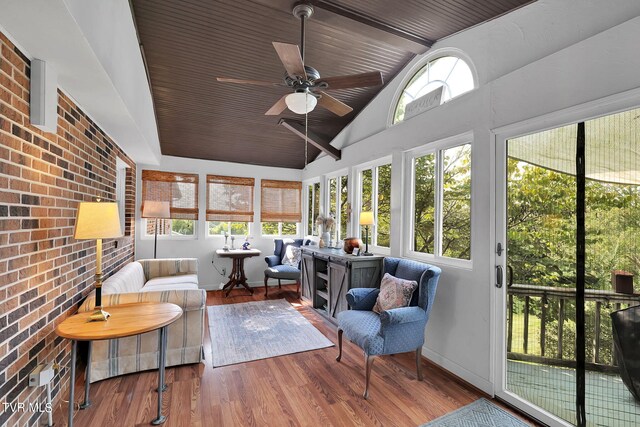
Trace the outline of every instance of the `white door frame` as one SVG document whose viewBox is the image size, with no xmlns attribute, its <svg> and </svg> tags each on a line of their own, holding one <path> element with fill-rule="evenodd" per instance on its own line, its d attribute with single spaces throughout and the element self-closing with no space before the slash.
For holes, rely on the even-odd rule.
<svg viewBox="0 0 640 427">
<path fill-rule="evenodd" d="M 491 143 L 495 154 L 494 221 L 495 231 L 491 248 L 496 248 L 500 242 L 505 250 L 500 257 L 494 252 L 495 266 L 501 265 L 503 272 L 502 288 L 493 287 L 494 291 L 493 306 L 494 332 L 493 365 L 494 393 L 499 398 L 550 426 L 568 426 L 572 425 L 539 407 L 506 390 L 506 326 L 506 201 L 506 141 L 519 136 L 542 131 L 586 120 L 635 108 L 640 107 L 640 89 L 635 89 L 624 93 L 611 96 L 520 122 L 493 129 L 491 133 Z M 497 270 L 493 267 L 491 276 L 494 286 L 497 280 Z"/>
</svg>

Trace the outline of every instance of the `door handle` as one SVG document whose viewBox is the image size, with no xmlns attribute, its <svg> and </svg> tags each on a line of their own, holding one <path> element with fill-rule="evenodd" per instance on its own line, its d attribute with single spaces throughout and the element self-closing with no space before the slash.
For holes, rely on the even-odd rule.
<svg viewBox="0 0 640 427">
<path fill-rule="evenodd" d="M 502 265 L 497 265 L 496 268 L 496 281 L 495 286 L 498 288 L 502 288 L 503 284 L 503 269 Z"/>
</svg>

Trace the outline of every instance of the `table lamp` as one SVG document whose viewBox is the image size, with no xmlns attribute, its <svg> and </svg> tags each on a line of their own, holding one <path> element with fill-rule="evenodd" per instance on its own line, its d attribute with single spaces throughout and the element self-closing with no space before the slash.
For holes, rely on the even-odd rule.
<svg viewBox="0 0 640 427">
<path fill-rule="evenodd" d="M 101 292 L 102 282 L 102 239 L 122 237 L 122 233 L 117 203 L 113 202 L 81 202 L 78 207 L 74 233 L 74 238 L 78 240 L 96 240 L 96 262 L 95 285 L 96 289 L 95 306 L 95 311 L 90 317 L 91 320 L 102 321 L 107 320 L 110 314 L 102 310 Z"/>
<path fill-rule="evenodd" d="M 143 205 L 142 218 L 155 218 L 155 226 L 154 249 L 154 260 L 157 256 L 157 246 L 158 224 L 158 219 L 166 219 L 170 218 L 170 205 L 168 201 L 144 201 Z"/>
<path fill-rule="evenodd" d="M 369 211 L 364 211 L 360 213 L 359 224 L 365 226 L 366 233 L 365 244 L 365 252 L 361 255 L 368 256 L 374 255 L 368 251 L 369 230 L 369 226 L 375 224 L 374 216 L 373 212 Z"/>
</svg>

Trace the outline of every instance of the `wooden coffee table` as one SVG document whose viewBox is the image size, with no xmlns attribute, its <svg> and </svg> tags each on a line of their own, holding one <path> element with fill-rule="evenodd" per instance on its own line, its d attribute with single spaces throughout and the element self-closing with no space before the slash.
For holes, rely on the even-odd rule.
<svg viewBox="0 0 640 427">
<path fill-rule="evenodd" d="M 230 280 L 224 285 L 223 289 L 225 291 L 225 296 L 228 296 L 232 289 L 237 286 L 242 286 L 252 294 L 253 294 L 253 290 L 247 283 L 244 268 L 244 262 L 245 258 L 248 258 L 261 255 L 261 251 L 256 249 L 242 250 L 244 249 L 235 249 L 229 250 L 217 249 L 216 254 L 222 258 L 232 258 L 233 262 L 233 266 L 231 274 L 228 276 Z"/>
<path fill-rule="evenodd" d="M 151 424 L 158 425 L 164 423 L 167 419 L 162 414 L 162 393 L 166 389 L 165 378 L 166 349 L 167 339 L 167 326 L 177 320 L 182 314 L 182 309 L 175 304 L 167 303 L 146 302 L 126 304 L 107 307 L 111 317 L 105 321 L 89 321 L 89 317 L 93 312 L 85 312 L 74 315 L 64 320 L 56 329 L 56 335 L 70 339 L 72 344 L 70 390 L 68 420 L 68 427 L 73 426 L 75 372 L 77 345 L 77 341 L 87 341 L 89 346 L 85 380 L 85 389 L 84 402 L 80 405 L 80 409 L 87 409 L 90 405 L 89 396 L 92 341 L 114 339 L 137 335 L 159 329 L 159 353 L 158 368 L 159 374 L 157 418 L 153 420 Z"/>
</svg>

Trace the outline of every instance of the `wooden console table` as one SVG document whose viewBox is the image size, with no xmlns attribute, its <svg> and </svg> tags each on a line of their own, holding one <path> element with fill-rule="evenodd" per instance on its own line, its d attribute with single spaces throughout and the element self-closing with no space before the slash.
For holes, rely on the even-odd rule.
<svg viewBox="0 0 640 427">
<path fill-rule="evenodd" d="M 346 294 L 350 288 L 379 287 L 382 274 L 382 264 L 384 257 L 380 255 L 368 256 L 353 256 L 339 249 L 320 248 L 307 246 L 302 246 L 302 297 L 312 302 L 313 307 L 333 321 L 338 313 L 348 309 Z"/>
<path fill-rule="evenodd" d="M 231 274 L 228 276 L 230 280 L 224 285 L 223 290 L 225 292 L 225 296 L 228 296 L 232 289 L 237 286 L 242 286 L 252 294 L 254 292 L 252 288 L 248 286 L 246 279 L 244 268 L 244 262 L 245 258 L 248 258 L 261 255 L 261 251 L 256 249 L 250 249 L 246 250 L 242 249 L 235 249 L 229 250 L 217 249 L 216 254 L 222 258 L 232 258 L 233 262 L 233 266 Z"/>
<path fill-rule="evenodd" d="M 58 325 L 55 331 L 57 335 L 71 340 L 72 345 L 68 421 L 68 427 L 73 427 L 74 403 L 74 394 L 77 341 L 88 341 L 88 361 L 86 369 L 84 402 L 80 406 L 81 410 L 90 407 L 89 395 L 91 366 L 91 341 L 114 339 L 137 335 L 159 329 L 159 352 L 158 369 L 159 373 L 157 418 L 152 421 L 153 426 L 166 422 L 166 417 L 162 415 L 162 393 L 166 389 L 165 378 L 165 373 L 167 334 L 166 327 L 182 316 L 182 309 L 177 305 L 170 303 L 145 302 L 118 305 L 107 307 L 111 317 L 105 321 L 90 321 L 89 317 L 93 312 L 84 312 L 71 316 Z"/>
</svg>

